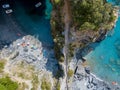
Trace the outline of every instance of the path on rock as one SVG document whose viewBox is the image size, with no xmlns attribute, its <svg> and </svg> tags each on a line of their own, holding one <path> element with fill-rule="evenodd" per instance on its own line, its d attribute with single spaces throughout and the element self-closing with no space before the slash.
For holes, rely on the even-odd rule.
<svg viewBox="0 0 120 90">
<path fill-rule="evenodd" d="M 65 76 L 65 78 L 66 82 L 65 80 L 66 84 L 66 90 L 70 89 L 68 87 L 68 74 L 67 76 L 68 68 L 68 56 L 69 50 L 68 52 L 69 42 L 69 33 L 71 21 L 71 14 L 70 10 L 71 12 L 70 8 L 70 4 L 69 0 L 64 0 L 64 6 L 63 10 L 64 18 L 64 22 L 65 28 L 64 26 L 65 34 L 65 39 L 64 52 L 64 57 L 65 63 L 64 61 L 65 66 L 64 64 Z"/>
</svg>

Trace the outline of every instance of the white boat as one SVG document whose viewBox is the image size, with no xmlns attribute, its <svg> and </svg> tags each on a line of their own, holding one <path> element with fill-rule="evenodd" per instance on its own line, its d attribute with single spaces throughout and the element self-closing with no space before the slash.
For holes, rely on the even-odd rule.
<svg viewBox="0 0 120 90">
<path fill-rule="evenodd" d="M 13 10 L 11 9 L 9 9 L 5 11 L 7 15 L 8 14 L 13 12 Z"/>
<path fill-rule="evenodd" d="M 37 8 L 41 6 L 43 4 L 41 2 L 37 2 L 39 3 L 35 4 L 36 9 Z"/>
<path fill-rule="evenodd" d="M 3 4 L 2 7 L 5 8 L 5 9 L 10 7 L 10 5 L 8 4 Z"/>
</svg>

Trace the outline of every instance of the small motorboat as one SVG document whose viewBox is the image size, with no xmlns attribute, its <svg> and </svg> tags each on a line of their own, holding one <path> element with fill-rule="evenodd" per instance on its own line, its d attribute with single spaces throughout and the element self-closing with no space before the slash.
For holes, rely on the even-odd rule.
<svg viewBox="0 0 120 90">
<path fill-rule="evenodd" d="M 35 4 L 36 9 L 37 8 L 41 6 L 43 4 L 41 2 L 37 2 L 39 3 Z"/>
<path fill-rule="evenodd" d="M 4 4 L 1 6 L 5 9 L 10 8 L 10 5 L 8 4 Z"/>
<path fill-rule="evenodd" d="M 14 11 L 12 9 L 8 9 L 4 12 L 6 12 L 6 14 L 12 13 Z"/>
</svg>

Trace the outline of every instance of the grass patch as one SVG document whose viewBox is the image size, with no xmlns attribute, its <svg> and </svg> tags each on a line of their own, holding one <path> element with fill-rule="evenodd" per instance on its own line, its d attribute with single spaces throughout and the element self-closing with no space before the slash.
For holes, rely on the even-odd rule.
<svg viewBox="0 0 120 90">
<path fill-rule="evenodd" d="M 33 75 L 33 83 L 39 83 L 38 76 L 37 75 Z"/>
<path fill-rule="evenodd" d="M 13 74 L 18 76 L 19 77 L 23 79 L 30 80 L 28 79 L 33 79 L 34 69 L 34 67 L 33 66 L 26 63 L 22 61 L 23 62 L 18 62 L 17 64 L 13 66 L 11 70 Z M 24 72 L 24 73 L 23 74 L 23 72 Z"/>
<path fill-rule="evenodd" d="M 0 90 L 6 90 L 6 88 L 2 85 L 0 83 Z"/>
<path fill-rule="evenodd" d="M 56 90 L 60 90 L 60 82 L 58 82 L 56 88 Z"/>
<path fill-rule="evenodd" d="M 55 0 L 55 2 L 57 5 L 60 1 L 61 0 Z"/>
<path fill-rule="evenodd" d="M 17 90 L 18 86 L 18 84 L 10 79 L 9 77 L 4 77 L 6 78 L 1 78 L 0 81 L 0 90 Z"/>
<path fill-rule="evenodd" d="M 68 73 L 68 76 L 69 78 L 73 76 L 74 73 L 73 70 L 69 69 L 67 75 Z"/>
<path fill-rule="evenodd" d="M 51 83 L 49 81 L 48 82 L 46 78 L 43 78 L 42 80 L 41 89 L 44 90 L 51 90 Z"/>
<path fill-rule="evenodd" d="M 25 77 L 24 73 L 18 73 L 18 77 L 21 77 L 23 80 Z"/>
<path fill-rule="evenodd" d="M 19 88 L 16 90 L 25 90 L 27 88 L 28 90 L 28 85 L 27 84 L 23 82 L 24 83 L 19 83 Z"/>
<path fill-rule="evenodd" d="M 37 75 L 33 75 L 33 81 L 32 79 L 33 88 L 30 90 L 37 90 L 39 82 L 39 79 Z"/>
<path fill-rule="evenodd" d="M 2 73 L 5 65 L 5 60 L 0 60 L 0 73 Z"/>
</svg>

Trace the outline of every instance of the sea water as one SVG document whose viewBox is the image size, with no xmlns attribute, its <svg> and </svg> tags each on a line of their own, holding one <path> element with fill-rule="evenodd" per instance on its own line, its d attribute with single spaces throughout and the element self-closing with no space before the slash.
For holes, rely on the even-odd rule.
<svg viewBox="0 0 120 90">
<path fill-rule="evenodd" d="M 107 81 L 111 83 L 114 81 L 114 82 L 118 82 L 119 85 L 120 83 L 120 17 L 119 17 L 116 23 L 116 27 L 114 29 L 114 34 L 111 36 L 107 36 L 106 39 L 101 42 L 100 41 L 100 45 L 96 47 L 94 51 L 93 51 L 86 56 L 84 57 L 87 58 L 88 65 L 90 65 L 91 69 L 92 72 L 96 75 L 102 79 Z M 112 2 L 114 1 L 112 0 L 111 0 Z"/>
<path fill-rule="evenodd" d="M 53 45 L 53 41 L 51 33 L 50 20 L 50 15 L 52 10 L 52 6 L 50 2 L 50 0 L 46 0 L 46 5 L 45 14 L 42 16 L 41 16 L 37 14 L 33 14 L 33 15 L 26 13 L 26 12 L 22 5 L 18 3 L 15 4 L 17 4 L 14 11 L 15 17 L 17 21 L 21 26 L 23 31 L 27 33 L 28 34 L 33 35 L 39 38 L 39 40 L 45 44 L 52 46 Z"/>
</svg>

